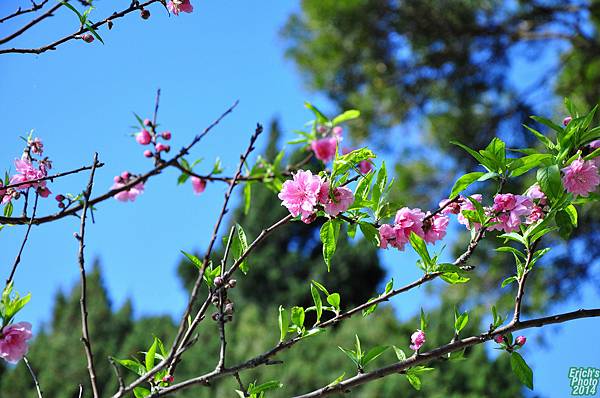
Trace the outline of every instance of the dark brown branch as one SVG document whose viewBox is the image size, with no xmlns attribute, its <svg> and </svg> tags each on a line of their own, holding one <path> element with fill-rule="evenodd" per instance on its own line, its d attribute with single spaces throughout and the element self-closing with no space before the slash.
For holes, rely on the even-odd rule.
<svg viewBox="0 0 600 398">
<path fill-rule="evenodd" d="M 53 15 L 56 10 L 57 10 L 64 5 L 60 1 L 58 3 L 48 10 L 48 11 L 36 18 L 35 18 L 21 28 L 5 37 L 0 40 L 0 45 L 5 43 L 19 36 L 25 32 L 29 29 L 45 19 Z M 64 2 L 68 2 L 70 0 L 64 0 Z"/>
<path fill-rule="evenodd" d="M 18 253 L 16 257 L 10 274 L 6 281 L 7 286 L 12 282 L 17 268 L 20 262 L 21 258 L 24 248 L 29 236 L 29 234 L 33 224 L 32 223 L 35 217 L 36 212 L 38 203 L 39 195 L 40 194 L 36 193 L 32 214 L 32 216 L 28 225 L 26 232 Z"/>
<path fill-rule="evenodd" d="M 439 347 L 428 352 L 418 354 L 407 359 L 370 372 L 360 374 L 337 384 L 337 385 L 325 387 L 303 395 L 300 395 L 294 398 L 310 398 L 327 396 L 347 391 L 350 389 L 392 374 L 396 374 L 416 365 L 424 364 L 448 354 L 465 348 L 483 343 L 494 338 L 495 335 L 507 333 L 534 327 L 539 327 L 551 324 L 561 323 L 577 319 L 595 317 L 600 317 L 600 308 L 588 310 L 581 309 L 576 311 L 540 318 L 530 320 L 522 322 L 512 323 L 492 333 L 484 333 L 477 336 L 473 336 L 456 341 Z"/>
<path fill-rule="evenodd" d="M 34 382 L 38 398 L 43 398 L 43 396 L 41 388 L 37 377 L 29 362 L 29 360 L 24 355 L 23 360 L 24 362 L 29 371 L 30 375 L 31 375 Z"/>
<path fill-rule="evenodd" d="M 216 367 L 217 370 L 222 370 L 225 365 L 225 358 L 227 342 L 226 343 L 225 328 L 225 315 L 224 311 L 226 295 L 226 289 L 223 284 L 218 292 L 219 296 L 219 320 L 218 318 L 219 326 L 220 350 L 218 363 Z M 225 268 L 233 240 L 234 232 L 235 234 L 236 227 L 232 226 L 230 230 L 226 247 L 221 263 L 221 271 L 220 275 L 222 279 L 225 269 Z"/>
<path fill-rule="evenodd" d="M 36 3 L 33 1 L 31 1 L 32 5 L 32 7 L 24 9 L 22 7 L 18 7 L 16 11 L 15 12 L 0 19 L 0 23 L 2 23 L 8 20 L 19 16 L 25 14 L 32 12 L 34 12 L 42 8 L 48 1 L 49 0 L 44 0 L 40 3 Z"/>
<path fill-rule="evenodd" d="M 81 283 L 81 291 L 80 300 L 82 339 L 87 359 L 87 367 L 94 398 L 100 397 L 96 379 L 97 379 L 94 363 L 91 340 L 90 339 L 88 324 L 87 297 L 87 289 L 84 252 L 85 245 L 84 241 L 85 235 L 86 217 L 89 206 L 89 200 L 93 185 L 96 166 L 99 154 L 95 153 L 93 163 L 88 184 L 86 189 L 83 193 L 83 208 L 80 217 L 81 221 L 79 234 L 76 234 L 76 238 L 79 242 L 79 253 L 78 257 L 79 263 Z"/>
<path fill-rule="evenodd" d="M 83 167 L 65 172 L 59 173 L 41 178 L 21 182 L 1 187 L 0 189 L 5 190 L 11 188 L 16 188 L 28 184 L 33 184 L 48 180 L 53 181 L 54 179 L 82 172 L 87 170 L 91 170 L 92 166 L 83 166 Z M 100 168 L 104 166 L 104 163 L 99 163 L 96 168 Z"/>
<path fill-rule="evenodd" d="M 122 187 L 111 190 L 93 199 L 89 200 L 89 205 L 92 206 L 103 201 L 111 198 L 118 193 L 130 189 L 139 183 L 147 181 L 151 177 L 158 174 L 164 169 L 178 161 L 182 157 L 187 154 L 192 147 L 196 144 L 225 117 L 232 112 L 239 102 L 237 101 L 229 108 L 217 119 L 213 122 L 192 140 L 192 142 L 185 147 L 181 149 L 179 153 L 170 160 L 162 162 L 153 169 L 139 177 L 134 179 Z M 58 220 L 67 216 L 74 215 L 84 207 L 80 204 L 65 211 L 61 211 L 52 215 L 33 219 L 33 224 L 37 225 Z M 28 223 L 31 219 L 24 217 L 6 217 L 0 216 L 0 224 L 7 224 L 22 225 Z"/>
<path fill-rule="evenodd" d="M 7 53 L 14 53 L 27 54 L 25 53 L 39 54 L 51 50 L 55 50 L 57 46 L 74 39 L 78 39 L 80 35 L 90 30 L 87 27 L 83 26 L 73 33 L 65 36 L 47 45 L 37 48 L 16 48 L 0 49 L 0 54 Z M 128 8 L 121 11 L 113 13 L 112 15 L 101 21 L 91 25 L 94 30 L 95 30 L 107 23 L 124 16 L 134 11 L 142 9 L 154 3 L 162 1 L 160 0 L 149 0 L 143 3 L 133 2 Z"/>
</svg>

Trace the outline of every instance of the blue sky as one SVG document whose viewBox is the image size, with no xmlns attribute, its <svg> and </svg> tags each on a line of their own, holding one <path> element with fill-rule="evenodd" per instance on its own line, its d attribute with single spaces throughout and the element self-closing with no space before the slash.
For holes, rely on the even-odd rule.
<svg viewBox="0 0 600 398">
<path fill-rule="evenodd" d="M 160 7 L 152 7 L 148 22 L 134 16 L 118 20 L 111 32 L 102 32 L 105 44 L 74 41 L 43 55 L 4 55 L 0 67 L 0 127 L 1 131 L 0 160 L 6 169 L 20 153 L 22 141 L 18 137 L 33 129 L 42 138 L 58 172 L 90 163 L 95 150 L 107 165 L 98 171 L 94 192 L 99 193 L 111 186 L 113 176 L 124 170 L 141 173 L 152 166 L 141 154 L 142 150 L 130 136 L 134 111 L 143 116 L 151 116 L 156 88 L 162 88 L 159 122 L 173 133 L 173 148 L 181 147 L 239 98 L 240 106 L 195 148 L 191 158 L 205 158 L 198 170 L 208 171 L 217 155 L 231 174 L 256 122 L 267 123 L 274 116 L 279 116 L 285 132 L 301 126 L 311 115 L 302 107 L 305 100 L 328 107 L 324 98 L 304 90 L 298 70 L 283 57 L 284 44 L 277 34 L 290 12 L 298 8 L 298 3 L 283 1 L 240 2 L 225 5 L 224 1 L 195 1 L 196 12 L 169 18 Z M 133 204 L 124 204 L 113 200 L 100 204 L 95 223 L 88 228 L 87 259 L 101 258 L 104 277 L 116 308 L 128 298 L 133 299 L 136 316 L 151 314 L 179 314 L 187 301 L 175 272 L 180 252 L 206 246 L 226 186 L 211 183 L 203 196 L 192 196 L 190 184 L 176 187 L 176 172 L 169 171 L 147 183 L 146 192 Z M 71 234 L 78 229 L 78 219 L 72 218 L 34 228 L 16 278 L 17 290 L 33 292 L 32 302 L 21 314 L 22 319 L 32 320 L 36 328 L 49 318 L 54 295 L 58 289 L 68 290 L 78 280 L 77 243 Z M 567 372 L 569 366 L 599 366 L 600 346 L 581 343 L 582 353 L 576 348 L 581 340 L 597 336 L 598 320 L 585 320 L 545 330 L 551 346 L 543 348 L 533 340 L 541 331 L 529 331 L 526 356 L 536 372 L 536 392 L 548 397 L 563 397 L 569 394 Z M 75 16 L 64 11 L 14 43 L 21 46 L 39 46 L 52 37 L 60 37 L 76 26 Z M 385 252 L 381 259 L 398 284 L 419 277 L 412 253 Z M 0 231 L 0 262 L 5 273 L 9 272 L 25 229 L 16 227 Z M 427 302 L 423 291 L 415 291 L 394 301 L 400 318 L 407 318 Z M 54 193 L 79 192 L 88 175 L 70 177 L 50 185 Z M 583 287 L 582 301 L 563 304 L 556 311 L 598 305 L 600 300 L 590 287 Z M 535 65 L 520 61 L 513 72 L 515 81 L 526 83 Z M 39 213 L 53 212 L 57 203 L 45 199 Z M 102 2 L 91 18 L 109 13 L 106 2 Z M 0 14 L 4 15 L 17 6 L 0 3 Z M 0 35 L 21 24 L 0 24 Z"/>
</svg>

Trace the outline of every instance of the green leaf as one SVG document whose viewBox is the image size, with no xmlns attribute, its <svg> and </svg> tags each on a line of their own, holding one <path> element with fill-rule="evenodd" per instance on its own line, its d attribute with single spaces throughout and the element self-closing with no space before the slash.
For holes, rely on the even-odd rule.
<svg viewBox="0 0 600 398">
<path fill-rule="evenodd" d="M 145 362 L 146 370 L 149 371 L 154 367 L 155 357 L 156 352 L 158 347 L 157 339 L 155 338 L 153 342 L 153 343 L 148 351 L 145 356 Z"/>
<path fill-rule="evenodd" d="M 310 288 L 312 297 L 315 304 L 316 313 L 317 317 L 316 322 L 317 324 L 319 322 L 322 315 L 322 302 L 321 297 L 317 289 L 314 284 L 311 284 Z"/>
<path fill-rule="evenodd" d="M 244 187 L 244 214 L 247 215 L 249 211 L 251 203 L 252 184 L 248 182 Z"/>
<path fill-rule="evenodd" d="M 468 313 L 465 312 L 456 318 L 455 323 L 455 329 L 457 333 L 458 333 L 463 330 L 466 326 L 469 320 Z"/>
<path fill-rule="evenodd" d="M 425 331 L 426 331 L 429 321 L 422 308 L 421 307 L 420 314 L 420 330 Z"/>
<path fill-rule="evenodd" d="M 251 394 L 259 394 L 265 391 L 280 388 L 284 385 L 280 383 L 280 382 L 276 380 L 272 380 L 256 386 L 252 386 L 251 388 L 248 388 L 248 393 Z"/>
<path fill-rule="evenodd" d="M 92 35 L 103 44 L 105 44 L 103 40 L 93 27 L 92 23 L 90 21 L 86 21 L 85 25 Z"/>
<path fill-rule="evenodd" d="M 562 133 L 563 129 L 562 127 L 556 124 L 550 120 L 546 118 L 537 116 L 531 116 L 531 120 L 532 119 L 550 128 L 558 133 Z"/>
<path fill-rule="evenodd" d="M 563 192 L 564 192 L 562 184 L 560 174 L 559 166 L 555 164 L 550 166 L 538 169 L 537 174 L 537 180 L 539 184 L 542 191 L 551 199 L 555 200 L 560 197 Z"/>
<path fill-rule="evenodd" d="M 134 394 L 135 398 L 144 398 L 150 395 L 150 391 L 147 389 L 143 387 L 135 387 L 134 390 Z"/>
<path fill-rule="evenodd" d="M 517 281 L 517 277 L 516 276 L 512 276 L 503 280 L 502 285 L 501 283 L 501 288 L 503 288 Z"/>
<path fill-rule="evenodd" d="M 194 255 L 181 250 L 181 253 L 185 255 L 192 264 L 199 270 L 201 270 L 203 262 L 202 264 L 202 262 L 199 258 Z"/>
<path fill-rule="evenodd" d="M 340 297 L 339 293 L 333 293 L 327 296 L 327 302 L 332 306 L 338 311 L 340 310 Z"/>
<path fill-rule="evenodd" d="M 553 142 L 547 137 L 538 131 L 524 124 L 522 125 L 539 139 L 538 140 L 548 149 L 553 149 L 555 146 Z"/>
<path fill-rule="evenodd" d="M 421 389 L 421 382 L 420 378 L 416 375 L 415 374 L 407 373 L 406 375 L 407 379 L 413 388 L 418 391 Z"/>
<path fill-rule="evenodd" d="M 289 324 L 289 318 L 287 312 L 284 307 L 280 305 L 279 308 L 279 313 L 278 320 L 280 331 L 280 341 L 284 341 L 287 334 L 287 332 Z"/>
<path fill-rule="evenodd" d="M 530 389 L 533 390 L 533 373 L 531 369 L 520 354 L 516 352 L 512 352 L 510 361 L 513 372 L 522 383 Z"/>
<path fill-rule="evenodd" d="M 377 229 L 371 223 L 365 222 L 360 222 L 359 225 L 361 231 L 365 238 L 370 242 L 376 247 L 379 247 L 380 242 L 379 233 Z"/>
<path fill-rule="evenodd" d="M 146 373 L 146 369 L 145 368 L 140 362 L 136 360 L 122 359 L 123 360 L 114 358 L 115 361 L 123 366 L 129 370 L 130 370 L 140 376 L 144 375 Z"/>
<path fill-rule="evenodd" d="M 347 349 L 344 348 L 340 346 L 337 347 L 354 363 L 357 368 L 360 368 L 360 364 L 356 354 L 354 351 Z"/>
<path fill-rule="evenodd" d="M 320 290 L 326 295 L 328 296 L 329 294 L 328 290 L 320 283 L 314 280 L 311 280 L 312 284 Z"/>
<path fill-rule="evenodd" d="M 243 229 L 240 225 L 236 223 L 237 238 L 238 238 L 240 245 L 240 250 L 238 258 L 244 253 L 248 250 L 248 245 L 246 235 Z M 247 261 L 245 258 L 240 264 L 240 270 L 245 274 L 247 274 L 249 270 L 249 266 Z"/>
<path fill-rule="evenodd" d="M 484 157 L 474 150 L 456 140 L 452 140 L 449 142 L 460 147 L 464 150 L 466 151 L 472 156 L 489 171 L 493 171 L 492 169 L 486 166 L 487 161 Z"/>
<path fill-rule="evenodd" d="M 446 272 L 441 275 L 440 276 L 441 279 L 450 284 L 456 284 L 469 282 L 470 278 L 463 276 L 456 272 Z"/>
<path fill-rule="evenodd" d="M 340 223 L 335 220 L 329 220 L 322 225 L 320 232 L 320 238 L 323 245 L 323 257 L 329 272 L 331 265 L 331 259 L 336 250 L 337 244 L 337 239 L 339 235 L 340 227 Z"/>
<path fill-rule="evenodd" d="M 362 359 L 361 364 L 363 367 L 378 357 L 390 347 L 388 346 L 377 346 L 372 348 L 368 351 L 367 352 Z"/>
<path fill-rule="evenodd" d="M 566 212 L 570 219 L 571 223 L 573 227 L 577 227 L 578 223 L 578 218 L 577 209 L 571 204 L 564 209 L 565 213 Z"/>
<path fill-rule="evenodd" d="M 336 177 L 345 173 L 354 167 L 360 162 L 366 160 L 376 158 L 376 155 L 372 151 L 367 148 L 361 148 L 335 158 L 333 165 L 332 179 Z"/>
<path fill-rule="evenodd" d="M 291 319 L 292 323 L 300 328 L 303 328 L 304 324 L 305 316 L 305 312 L 304 308 L 298 306 L 294 306 L 291 310 Z"/>
<path fill-rule="evenodd" d="M 420 257 L 423 261 L 427 268 L 433 263 L 427 249 L 425 241 L 419 236 L 415 232 L 411 232 L 409 239 L 411 245 L 415 251 Z"/>
<path fill-rule="evenodd" d="M 398 360 L 399 361 L 403 361 L 407 359 L 406 355 L 403 350 L 398 347 L 394 346 L 392 346 Z"/>
<path fill-rule="evenodd" d="M 565 210 L 560 210 L 562 211 L 557 212 L 555 216 L 555 220 L 557 225 L 559 229 L 558 231 L 560 236 L 564 239 L 568 239 L 573 231 L 572 219 L 569 213 Z"/>
<path fill-rule="evenodd" d="M 533 154 L 513 160 L 510 164 L 509 169 L 512 177 L 516 177 L 524 174 L 534 168 L 539 166 L 544 161 L 552 158 L 552 155 L 548 154 Z"/>
<path fill-rule="evenodd" d="M 4 216 L 7 217 L 11 217 L 13 212 L 13 204 L 12 202 L 8 202 L 5 206 L 3 212 Z"/>
<path fill-rule="evenodd" d="M 459 178 L 455 183 L 452 189 L 449 198 L 453 198 L 485 174 L 486 173 L 480 172 L 473 172 L 464 175 Z"/>
<path fill-rule="evenodd" d="M 313 105 L 309 102 L 305 102 L 305 107 L 311 110 L 314 114 L 316 118 L 319 123 L 327 123 L 329 120 L 324 114 Z"/>
<path fill-rule="evenodd" d="M 360 111 L 356 110 L 348 110 L 337 116 L 333 119 L 332 123 L 334 126 L 350 120 L 352 120 L 360 117 Z"/>
</svg>

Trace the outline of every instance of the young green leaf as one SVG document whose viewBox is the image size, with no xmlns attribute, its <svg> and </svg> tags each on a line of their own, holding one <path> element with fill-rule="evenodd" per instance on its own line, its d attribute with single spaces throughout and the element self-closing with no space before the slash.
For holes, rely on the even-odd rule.
<svg viewBox="0 0 600 398">
<path fill-rule="evenodd" d="M 337 239 L 339 235 L 340 227 L 340 223 L 336 220 L 329 220 L 323 224 L 320 231 L 320 235 L 321 241 L 323 245 L 323 257 L 329 272 L 331 267 L 331 259 L 336 250 L 337 243 Z"/>
<path fill-rule="evenodd" d="M 511 367 L 514 373 L 521 382 L 530 389 L 533 390 L 533 373 L 531 369 L 520 354 L 516 352 L 511 352 L 510 357 Z"/>
<path fill-rule="evenodd" d="M 485 174 L 486 173 L 480 172 L 473 172 L 464 175 L 459 178 L 455 183 L 452 189 L 449 198 L 453 198 Z"/>
<path fill-rule="evenodd" d="M 280 305 L 279 308 L 279 313 L 278 320 L 280 331 L 280 342 L 284 341 L 287 334 L 289 323 L 289 317 L 284 307 Z"/>
<path fill-rule="evenodd" d="M 316 313 L 317 317 L 316 322 L 317 324 L 319 322 L 322 315 L 322 302 L 321 297 L 318 290 L 313 283 L 310 287 L 312 296 L 315 304 Z"/>
</svg>

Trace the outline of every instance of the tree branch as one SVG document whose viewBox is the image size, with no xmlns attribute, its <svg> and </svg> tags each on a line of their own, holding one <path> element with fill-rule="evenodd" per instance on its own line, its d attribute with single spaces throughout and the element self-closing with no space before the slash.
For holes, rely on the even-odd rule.
<svg viewBox="0 0 600 398">
<path fill-rule="evenodd" d="M 11 271 L 9 276 L 6 281 L 7 286 L 13 281 L 16 270 L 20 262 L 21 258 L 24 248 L 29 236 L 30 231 L 32 227 L 32 223 L 35 217 L 37 209 L 39 194 L 36 192 L 32 214 L 32 216 L 29 223 L 23 240 L 18 253 L 16 257 Z"/>
<path fill-rule="evenodd" d="M 30 364 L 28 359 L 24 355 L 23 360 L 31 375 L 34 382 L 38 398 L 43 398 L 43 396 L 41 388 L 39 382 L 35 373 Z"/>
<path fill-rule="evenodd" d="M 81 316 L 82 340 L 86 354 L 88 371 L 94 398 L 99 398 L 100 396 L 96 380 L 97 378 L 94 365 L 94 362 L 88 326 L 88 315 L 86 298 L 87 292 L 84 252 L 84 246 L 86 217 L 89 204 L 89 200 L 92 190 L 98 155 L 96 152 L 94 158 L 89 180 L 87 187 L 83 194 L 83 209 L 80 217 L 81 221 L 79 234 L 74 235 L 79 242 L 79 263 L 81 283 L 81 289 L 80 304 Z"/>
<path fill-rule="evenodd" d="M 25 9 L 20 8 L 22 7 L 18 7 L 16 11 L 14 13 L 7 15 L 7 16 L 0 19 L 0 23 L 2 23 L 8 20 L 27 13 L 34 12 L 42 8 L 48 1 L 49 0 L 44 0 L 40 3 L 36 3 L 33 1 L 31 1 L 32 7 Z"/>
</svg>

